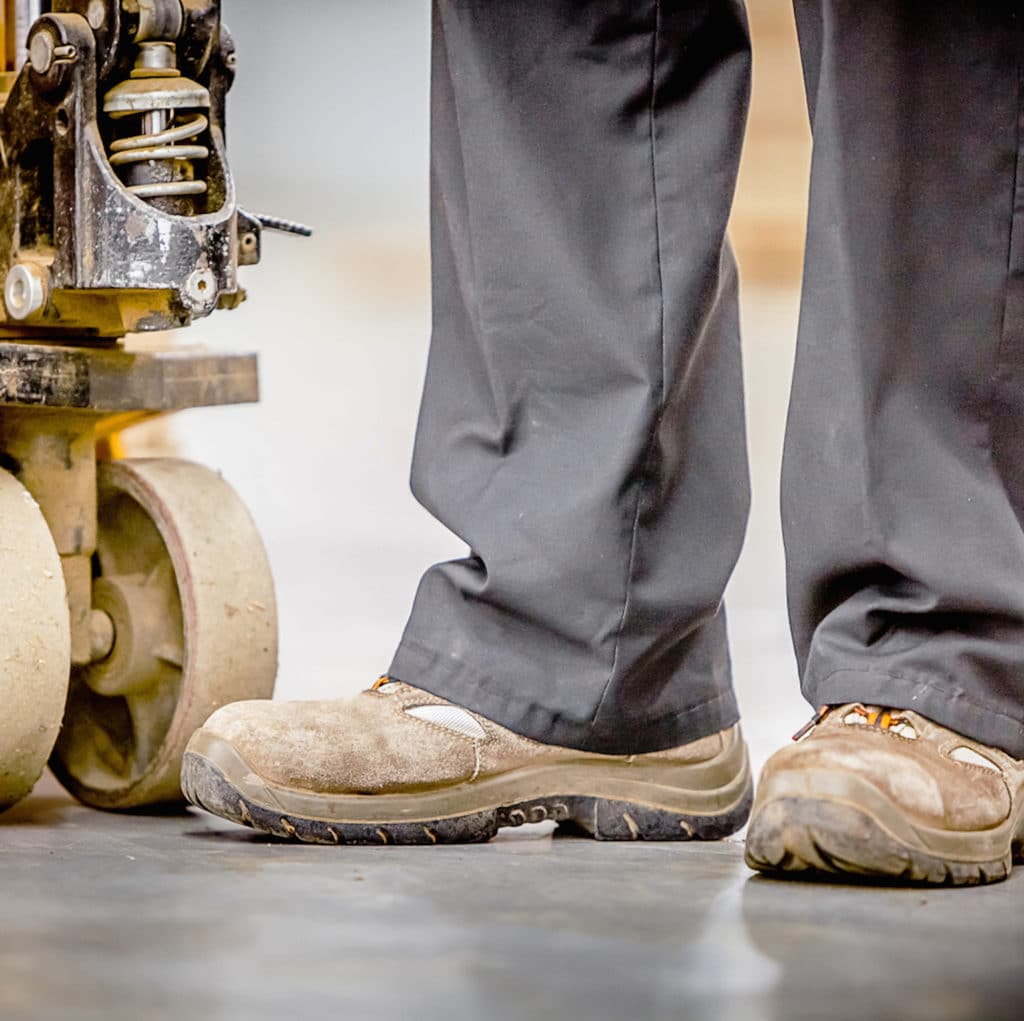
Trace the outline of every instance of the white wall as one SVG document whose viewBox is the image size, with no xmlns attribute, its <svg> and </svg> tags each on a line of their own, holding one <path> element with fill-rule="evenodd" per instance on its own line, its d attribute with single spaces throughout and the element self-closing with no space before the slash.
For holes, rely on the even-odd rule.
<svg viewBox="0 0 1024 1021">
<path fill-rule="evenodd" d="M 222 10 L 238 46 L 239 74 L 229 102 L 229 145 L 243 203 L 324 226 L 362 222 L 426 226 L 427 209 L 429 41 L 429 3 L 425 0 L 387 0 L 386 4 L 340 0 L 225 0 Z"/>
</svg>

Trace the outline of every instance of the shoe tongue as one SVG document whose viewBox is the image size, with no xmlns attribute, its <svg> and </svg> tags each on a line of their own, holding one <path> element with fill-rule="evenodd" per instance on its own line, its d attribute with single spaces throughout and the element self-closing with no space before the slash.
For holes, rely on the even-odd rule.
<svg viewBox="0 0 1024 1021">
<path fill-rule="evenodd" d="M 914 724 L 911 714 L 907 711 L 879 705 L 859 703 L 852 703 L 841 707 L 835 715 L 836 720 L 843 726 L 871 726 L 909 738 L 916 738 L 919 730 Z"/>
<path fill-rule="evenodd" d="M 833 706 L 828 715 L 844 721 L 850 714 L 858 714 L 864 716 L 881 717 L 885 712 L 894 713 L 895 711 L 881 705 L 856 702 Z"/>
</svg>

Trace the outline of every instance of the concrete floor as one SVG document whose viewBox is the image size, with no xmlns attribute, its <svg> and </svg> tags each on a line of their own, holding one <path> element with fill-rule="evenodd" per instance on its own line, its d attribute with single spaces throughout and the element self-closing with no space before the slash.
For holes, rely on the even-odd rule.
<svg viewBox="0 0 1024 1021">
<path fill-rule="evenodd" d="M 0 834 L 3 934 L 0 944 L 0 1018 L 9 1019 L 335 1018 L 541 1018 L 627 1021 L 856 1018 L 996 1021 L 1024 1017 L 1024 871 L 1003 886 L 966 891 L 879 890 L 753 879 L 742 864 L 742 845 L 610 845 L 513 830 L 483 848 L 338 849 L 271 844 L 202 816 L 127 819 L 78 808 L 48 785 L 6 819 Z"/>
<path fill-rule="evenodd" d="M 73 805 L 48 779 L 26 803 L 0 820 L 0 1018 L 374 1018 L 796 1019 L 849 1018 L 995 1019 L 1024 1017 L 1024 868 L 1006 885 L 980 890 L 930 892 L 769 882 L 749 876 L 739 841 L 707 846 L 621 846 L 552 837 L 547 830 L 516 831 L 478 848 L 339 850 L 265 843 L 200 814 L 155 818 L 105 816 Z M 247 499 L 264 533 L 278 577 L 282 628 L 282 698 L 322 697 L 357 691 L 385 669 L 424 565 L 461 552 L 458 544 L 411 502 L 405 484 L 429 324 L 422 238 L 373 235 L 324 235 L 308 245 L 269 242 L 266 263 L 247 278 L 254 300 L 236 314 L 217 317 L 188 338 L 230 348 L 258 348 L 263 355 L 264 403 L 259 407 L 181 415 L 175 430 L 185 452 L 222 469 Z M 799 696 L 786 628 L 776 489 L 796 308 L 795 294 L 751 291 L 745 308 L 754 507 L 748 543 L 729 593 L 737 686 L 755 761 L 759 763 L 810 715 Z"/>
</svg>

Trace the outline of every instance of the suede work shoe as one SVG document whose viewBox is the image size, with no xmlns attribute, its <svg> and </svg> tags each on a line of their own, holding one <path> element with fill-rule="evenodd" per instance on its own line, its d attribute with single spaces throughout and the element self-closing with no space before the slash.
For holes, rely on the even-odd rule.
<svg viewBox="0 0 1024 1021">
<path fill-rule="evenodd" d="M 403 683 L 383 681 L 372 690 L 343 701 L 299 703 L 246 702 L 221 708 L 191 740 L 184 757 L 181 787 L 192 805 L 274 836 L 324 844 L 431 844 L 487 841 L 502 827 L 549 820 L 571 825 L 601 840 L 678 840 L 723 838 L 742 828 L 749 814 L 753 791 L 746 747 L 737 727 L 668 751 L 632 756 L 599 755 L 533 742 L 440 698 Z"/>
<path fill-rule="evenodd" d="M 967 885 L 1006 879 L 1015 853 L 1020 856 L 1024 842 L 1024 763 L 927 720 L 914 712 L 850 704 L 826 709 L 798 737 L 798 743 L 775 754 L 764 768 L 746 840 L 746 861 L 751 868 L 764 872 L 823 872 L 936 884 Z"/>
</svg>

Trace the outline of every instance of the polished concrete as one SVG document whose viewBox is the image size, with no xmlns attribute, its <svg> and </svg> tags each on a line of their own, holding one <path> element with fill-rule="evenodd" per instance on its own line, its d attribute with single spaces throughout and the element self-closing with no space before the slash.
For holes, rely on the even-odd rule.
<svg viewBox="0 0 1024 1021">
<path fill-rule="evenodd" d="M 103 815 L 75 806 L 49 785 L 0 826 L 0 887 L 4 891 L 0 949 L 0 1019 L 27 1019 L 330 1018 L 347 1019 L 585 1019 L 617 1021 L 863 1018 L 1000 1021 L 1024 1017 L 1024 870 L 1003 886 L 972 890 L 880 890 L 751 878 L 736 840 L 716 845 L 609 845 L 514 830 L 483 847 L 340 849 L 271 844 L 202 816 L 131 818 Z"/>
</svg>

